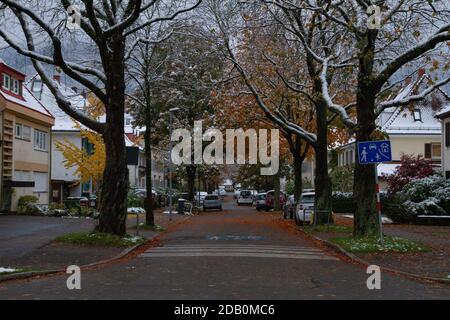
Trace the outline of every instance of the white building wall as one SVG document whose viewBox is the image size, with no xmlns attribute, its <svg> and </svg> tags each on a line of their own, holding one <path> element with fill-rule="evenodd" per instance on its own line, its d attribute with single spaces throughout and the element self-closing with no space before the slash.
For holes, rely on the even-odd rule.
<svg viewBox="0 0 450 320">
<path fill-rule="evenodd" d="M 76 168 L 72 168 L 66 169 L 64 165 L 64 161 L 65 159 L 61 151 L 56 148 L 56 142 L 59 141 L 61 142 L 68 141 L 72 143 L 76 146 L 81 149 L 82 147 L 82 140 L 78 132 L 52 132 L 53 141 L 52 146 L 52 158 L 51 179 L 55 180 L 74 181 L 79 180 L 79 177 L 75 174 Z"/>
</svg>

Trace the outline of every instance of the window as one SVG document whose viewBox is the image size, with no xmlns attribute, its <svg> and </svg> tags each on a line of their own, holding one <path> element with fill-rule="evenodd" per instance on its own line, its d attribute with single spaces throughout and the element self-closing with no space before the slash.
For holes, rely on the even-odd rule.
<svg viewBox="0 0 450 320">
<path fill-rule="evenodd" d="M 24 139 L 22 140 L 30 141 L 31 139 L 31 128 L 28 126 L 27 126 L 20 124 L 16 124 L 15 131 L 15 137 L 19 139 Z"/>
<path fill-rule="evenodd" d="M 126 117 L 126 125 L 129 126 L 130 126 L 132 121 L 131 117 Z"/>
<path fill-rule="evenodd" d="M 34 129 L 34 148 L 37 150 L 43 151 L 47 151 L 47 133 L 39 130 Z"/>
<path fill-rule="evenodd" d="M 33 81 L 32 87 L 32 91 L 35 93 L 40 93 L 42 90 L 42 81 L 39 79 L 37 79 Z"/>
<path fill-rule="evenodd" d="M 15 79 L 13 79 L 12 84 L 12 90 L 11 90 L 14 94 L 18 94 L 20 93 L 19 86 L 19 81 Z"/>
<path fill-rule="evenodd" d="M 22 137 L 22 125 L 20 124 L 16 124 L 15 131 L 15 137 L 21 139 Z"/>
<path fill-rule="evenodd" d="M 439 143 L 428 143 L 430 144 L 425 144 L 425 157 L 426 159 L 439 160 L 441 159 L 441 144 Z"/>
<path fill-rule="evenodd" d="M 437 159 L 437 160 L 441 159 L 441 144 L 432 144 L 432 159 Z"/>
<path fill-rule="evenodd" d="M 48 187 L 49 183 L 48 178 L 48 173 L 34 172 L 34 176 L 35 186 L 33 191 L 36 193 L 47 192 L 48 192 Z"/>
<path fill-rule="evenodd" d="M 27 141 L 31 141 L 31 128 L 27 126 L 24 125 L 22 128 L 22 139 L 26 140 Z"/>
<path fill-rule="evenodd" d="M 7 90 L 10 90 L 11 82 L 11 77 L 9 75 L 5 74 L 3 74 L 2 87 Z"/>
<path fill-rule="evenodd" d="M 421 110 L 419 109 L 415 109 L 413 113 L 414 119 L 414 121 L 422 121 Z"/>
</svg>

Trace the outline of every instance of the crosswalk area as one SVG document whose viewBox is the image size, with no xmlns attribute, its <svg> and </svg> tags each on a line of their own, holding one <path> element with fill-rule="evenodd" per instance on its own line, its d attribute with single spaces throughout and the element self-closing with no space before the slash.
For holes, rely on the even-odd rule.
<svg viewBox="0 0 450 320">
<path fill-rule="evenodd" d="M 170 245 L 152 248 L 141 254 L 141 258 L 181 257 L 231 257 L 254 258 L 296 259 L 317 260 L 339 260 L 317 249 L 309 247 L 289 246 L 259 245 L 216 244 L 185 244 L 183 245 Z"/>
</svg>

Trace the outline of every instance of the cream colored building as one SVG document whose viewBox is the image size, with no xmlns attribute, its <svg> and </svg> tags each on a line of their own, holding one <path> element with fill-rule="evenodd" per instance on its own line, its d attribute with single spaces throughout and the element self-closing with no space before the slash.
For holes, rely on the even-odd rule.
<svg viewBox="0 0 450 320">
<path fill-rule="evenodd" d="M 443 171 L 447 179 L 450 179 L 450 105 L 449 105 L 441 111 L 437 116 L 441 120 L 442 128 L 442 165 Z"/>
<path fill-rule="evenodd" d="M 384 175 L 392 174 L 401 161 L 402 155 L 411 155 L 416 156 L 420 155 L 431 161 L 434 166 L 439 169 L 441 168 L 442 152 L 441 142 L 442 132 L 441 124 L 436 115 L 450 102 L 450 98 L 444 91 L 437 89 L 423 100 L 405 107 L 395 107 L 384 110 L 377 120 L 379 128 L 386 134 L 391 142 L 392 150 L 392 162 L 378 165 L 378 175 L 380 178 Z M 431 80 L 424 72 L 419 72 L 417 80 L 413 81 L 409 80 L 404 87 L 395 95 L 398 99 L 407 97 L 422 92 L 429 84 L 427 83 Z M 351 165 L 355 163 L 356 155 L 355 143 L 350 143 L 338 149 L 338 166 Z M 380 184 L 382 188 L 386 187 L 382 180 Z"/>
<path fill-rule="evenodd" d="M 0 195 L 0 209 L 6 211 L 16 211 L 18 198 L 25 195 L 35 195 L 41 204 L 49 204 L 49 199 L 51 159 L 51 128 L 54 123 L 54 118 L 50 113 L 31 93 L 24 85 L 25 75 L 6 65 L 0 58 L 0 103 L 1 145 L 0 168 L 1 172 Z"/>
</svg>

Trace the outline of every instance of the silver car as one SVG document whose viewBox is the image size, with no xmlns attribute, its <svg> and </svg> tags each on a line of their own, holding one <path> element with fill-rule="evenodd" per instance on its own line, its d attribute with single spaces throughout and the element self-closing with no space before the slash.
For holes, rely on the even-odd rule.
<svg viewBox="0 0 450 320">
<path fill-rule="evenodd" d="M 311 222 L 311 216 L 312 216 L 314 212 L 315 200 L 315 192 L 305 192 L 307 193 L 302 193 L 301 197 L 296 209 L 296 213 L 294 218 L 297 225 L 302 225 L 306 222 Z"/>
<path fill-rule="evenodd" d="M 217 209 L 220 211 L 222 211 L 222 202 L 219 196 L 217 195 L 206 195 L 203 202 L 203 211 L 205 211 L 208 209 Z"/>
</svg>

